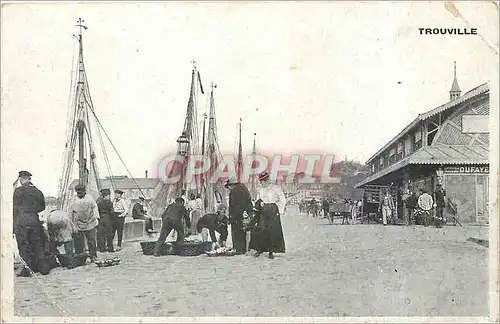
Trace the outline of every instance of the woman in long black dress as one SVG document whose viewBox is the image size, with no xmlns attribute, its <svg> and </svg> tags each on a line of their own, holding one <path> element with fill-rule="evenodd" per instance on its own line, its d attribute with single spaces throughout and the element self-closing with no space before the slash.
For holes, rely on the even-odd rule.
<svg viewBox="0 0 500 324">
<path fill-rule="evenodd" d="M 281 222 L 280 215 L 283 215 L 286 202 L 285 196 L 280 186 L 276 184 L 272 184 L 269 180 L 269 173 L 265 172 L 258 176 L 263 188 L 259 190 L 258 199 L 255 204 L 256 214 L 255 221 L 257 224 L 252 232 L 249 248 L 258 251 L 255 255 L 257 257 L 263 252 L 269 252 L 269 258 L 274 259 L 274 253 L 285 253 L 285 244 Z"/>
</svg>

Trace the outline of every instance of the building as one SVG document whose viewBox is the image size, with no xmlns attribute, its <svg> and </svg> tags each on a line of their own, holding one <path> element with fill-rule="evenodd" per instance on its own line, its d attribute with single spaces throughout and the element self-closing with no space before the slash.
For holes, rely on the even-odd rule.
<svg viewBox="0 0 500 324">
<path fill-rule="evenodd" d="M 113 191 L 117 189 L 124 191 L 124 198 L 128 200 L 132 204 L 138 201 L 140 196 L 144 197 L 147 201 L 151 201 L 153 194 L 154 189 L 160 181 L 160 179 L 154 178 L 130 178 L 126 176 L 115 176 L 111 177 L 107 177 L 104 179 L 100 179 L 100 183 L 102 188 L 111 190 L 113 196 Z M 76 185 L 78 184 L 79 180 L 77 179 L 72 181 L 70 185 L 70 190 L 73 190 Z"/>
<path fill-rule="evenodd" d="M 416 190 L 422 188 L 431 194 L 435 189 L 437 184 L 441 183 L 445 189 L 448 197 L 457 207 L 457 216 L 461 223 L 488 223 L 489 130 L 488 129 L 490 104 L 489 99 L 489 86 L 485 83 L 461 95 L 457 80 L 455 66 L 455 74 L 450 94 L 450 101 L 425 113 L 421 114 L 390 141 L 377 151 L 366 163 L 371 169 L 371 174 L 364 180 L 356 184 L 356 188 L 368 190 L 385 186 L 390 187 L 396 197 L 398 218 L 402 218 L 407 211 L 401 196 L 411 187 Z M 376 203 L 377 199 L 369 197 L 366 211 L 368 211 L 370 202 Z"/>
</svg>

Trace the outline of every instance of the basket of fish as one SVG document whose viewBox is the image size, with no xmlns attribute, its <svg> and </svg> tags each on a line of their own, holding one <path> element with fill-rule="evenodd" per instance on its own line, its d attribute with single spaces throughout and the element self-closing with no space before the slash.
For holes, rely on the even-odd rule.
<svg viewBox="0 0 500 324">
<path fill-rule="evenodd" d="M 223 256 L 233 256 L 237 254 L 237 251 L 232 249 L 228 249 L 224 247 L 222 247 L 209 251 L 205 252 L 206 255 L 210 257 Z"/>
<path fill-rule="evenodd" d="M 117 265 L 119 264 L 121 260 L 117 257 L 116 257 L 112 259 L 99 260 L 95 261 L 95 264 L 99 267 L 105 267 Z"/>
<path fill-rule="evenodd" d="M 185 241 L 183 242 L 175 243 L 173 248 L 174 250 L 174 254 L 181 256 L 197 256 L 211 250 L 212 246 L 212 242 L 190 241 Z"/>
<path fill-rule="evenodd" d="M 142 241 L 144 242 L 140 242 L 143 254 L 146 255 L 153 255 L 156 243 L 156 241 Z M 173 245 L 170 243 L 165 243 L 161 246 L 160 251 L 160 255 L 173 255 Z"/>
</svg>

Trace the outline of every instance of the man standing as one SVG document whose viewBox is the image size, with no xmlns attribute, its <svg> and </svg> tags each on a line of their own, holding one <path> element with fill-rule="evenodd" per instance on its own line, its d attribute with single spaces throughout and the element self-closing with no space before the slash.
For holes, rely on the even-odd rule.
<svg viewBox="0 0 500 324">
<path fill-rule="evenodd" d="M 247 188 L 244 184 L 232 179 L 227 181 L 225 187 L 230 190 L 229 197 L 229 221 L 231 225 L 231 229 L 233 248 L 239 254 L 245 254 L 247 249 L 246 234 L 243 228 L 243 223 L 244 213 L 250 214 L 253 210 L 253 206 L 250 194 Z"/>
<path fill-rule="evenodd" d="M 74 200 L 69 210 L 73 222 L 79 230 L 74 236 L 75 254 L 83 254 L 85 241 L 86 239 L 91 261 L 94 262 L 97 258 L 97 251 L 96 240 L 97 228 L 99 220 L 99 216 L 98 207 L 92 196 L 86 193 L 86 187 L 82 184 L 78 184 L 75 189 L 77 195 Z"/>
<path fill-rule="evenodd" d="M 324 217 L 328 217 L 329 215 L 329 203 L 327 199 L 323 199 L 322 206 L 323 211 L 323 215 Z"/>
<path fill-rule="evenodd" d="M 436 209 L 436 217 L 440 223 L 444 221 L 443 215 L 443 211 L 445 207 L 446 203 L 445 199 L 446 195 L 446 191 L 443 189 L 441 184 L 437 184 L 437 187 L 434 193 L 434 206 Z"/>
<path fill-rule="evenodd" d="M 420 189 L 421 194 L 418 198 L 417 203 L 423 217 L 423 222 L 425 227 L 429 226 L 430 220 L 430 209 L 431 211 L 433 205 L 433 201 L 432 196 L 428 194 L 425 190 L 426 189 Z"/>
<path fill-rule="evenodd" d="M 190 222 L 189 215 L 184 205 L 184 200 L 181 198 L 176 198 L 174 203 L 170 204 L 167 208 L 162 215 L 162 225 L 159 237 L 156 243 L 155 247 L 154 256 L 160 256 L 161 247 L 172 230 L 175 230 L 177 233 L 177 242 L 182 242 L 184 238 L 184 228 L 183 219 L 189 228 L 191 226 Z"/>
<path fill-rule="evenodd" d="M 379 208 L 379 212 L 383 213 L 382 214 L 383 224 L 385 227 L 387 224 L 387 220 L 388 216 L 390 218 L 394 209 L 394 203 L 388 187 L 385 191 L 385 195 L 383 197 L 380 202 Z"/>
<path fill-rule="evenodd" d="M 144 205 L 145 200 L 143 197 L 139 197 L 139 199 L 134 205 L 132 211 L 132 218 L 135 219 L 140 219 L 145 221 L 146 228 L 146 232 L 150 234 L 154 232 L 152 219 L 145 213 L 143 205 Z"/>
<path fill-rule="evenodd" d="M 32 271 L 38 270 L 44 275 L 48 274 L 50 270 L 45 261 L 44 254 L 43 238 L 44 232 L 38 214 L 45 209 L 45 199 L 43 193 L 34 186 L 31 182 L 31 178 L 32 174 L 26 171 L 19 172 L 18 180 L 21 186 L 15 189 L 13 196 L 13 228 L 22 262 L 24 266 L 22 271 L 18 274 L 21 276 L 30 276 Z"/>
<path fill-rule="evenodd" d="M 410 187 L 409 194 L 406 200 L 407 216 L 406 224 L 411 226 L 411 223 L 414 218 L 414 211 L 417 206 L 417 198 L 415 192 Z"/>
<path fill-rule="evenodd" d="M 117 250 L 121 250 L 122 248 L 123 233 L 124 227 L 125 217 L 127 213 L 128 209 L 127 202 L 122 198 L 123 192 L 118 189 L 114 191 L 115 195 L 115 198 L 113 202 L 113 208 L 114 210 L 113 223 L 112 237 L 113 239 L 116 232 L 118 237 L 117 240 Z"/>
<path fill-rule="evenodd" d="M 108 189 L 101 189 L 101 195 L 96 201 L 100 218 L 98 227 L 97 238 L 97 244 L 99 252 L 114 252 L 113 243 L 113 227 L 112 218 L 114 213 L 113 204 L 110 199 L 111 191 Z"/>
</svg>

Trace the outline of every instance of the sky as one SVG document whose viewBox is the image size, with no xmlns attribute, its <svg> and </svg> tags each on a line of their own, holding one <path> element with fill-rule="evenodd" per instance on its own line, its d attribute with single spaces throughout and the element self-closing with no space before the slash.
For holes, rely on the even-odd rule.
<svg viewBox="0 0 500 324">
<path fill-rule="evenodd" d="M 182 130 L 189 92 L 192 62 L 195 58 L 206 90 L 212 81 L 218 85 L 215 94 L 220 147 L 227 152 L 235 151 L 238 118 L 243 118 L 243 150 L 251 150 L 254 131 L 259 150 L 274 153 L 319 152 L 364 162 L 418 115 L 448 101 L 453 77 L 453 61 L 457 61 L 457 78 L 463 93 L 489 80 L 498 72 L 498 8 L 491 2 L 459 2 L 454 4 L 460 15 L 441 2 L 410 2 L 387 3 L 365 2 L 238 2 L 166 3 L 107 3 L 11 4 L 2 6 L 1 54 L 2 58 L 1 160 L 2 188 L 2 200 L 11 199 L 11 186 L 21 169 L 33 172 L 33 182 L 48 196 L 57 194 L 58 179 L 61 175 L 72 64 L 76 53 L 75 22 L 81 16 L 89 28 L 84 33 L 84 58 L 93 101 L 98 116 L 133 176 L 142 178 L 146 169 L 152 176 L 161 158 L 175 149 L 175 141 Z M 469 26 L 477 28 L 480 36 L 419 35 L 418 27 L 464 28 Z M 116 155 L 107 147 L 114 174 L 127 174 Z M 199 100 L 199 115 L 208 108 L 208 90 Z"/>
</svg>

